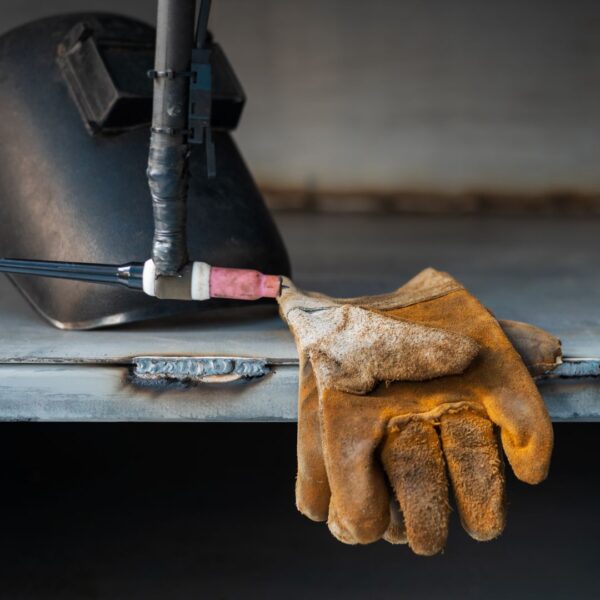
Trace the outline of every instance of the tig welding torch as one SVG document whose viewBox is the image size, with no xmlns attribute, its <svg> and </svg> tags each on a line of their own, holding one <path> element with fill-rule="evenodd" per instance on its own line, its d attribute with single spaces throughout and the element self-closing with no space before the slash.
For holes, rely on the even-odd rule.
<svg viewBox="0 0 600 600">
<path fill-rule="evenodd" d="M 281 287 L 281 277 L 276 275 L 265 275 L 255 270 L 231 268 L 215 267 L 203 262 L 192 262 L 184 266 L 176 276 L 158 276 L 154 263 L 151 259 L 143 263 L 132 263 L 120 265 L 13 259 L 0 259 L 0 272 L 23 275 L 31 275 L 106 284 L 121 285 L 161 299 L 204 301 L 213 298 L 243 300 L 257 300 L 261 298 L 275 298 L 279 295 Z"/>
</svg>

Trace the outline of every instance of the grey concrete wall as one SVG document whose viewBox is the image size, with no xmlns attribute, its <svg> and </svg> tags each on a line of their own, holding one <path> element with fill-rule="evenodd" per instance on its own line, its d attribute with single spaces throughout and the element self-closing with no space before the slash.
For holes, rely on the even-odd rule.
<svg viewBox="0 0 600 600">
<path fill-rule="evenodd" d="M 237 137 L 255 174 L 263 183 L 286 187 L 385 190 L 532 192 L 559 191 L 600 192 L 600 3 L 593 0 L 486 0 L 370 0 L 215 0 L 212 28 L 232 59 L 249 95 L 247 111 Z M 128 0 L 0 0 L 1 30 L 52 12 L 88 9 L 119 11 L 153 21 L 154 1 Z"/>
</svg>

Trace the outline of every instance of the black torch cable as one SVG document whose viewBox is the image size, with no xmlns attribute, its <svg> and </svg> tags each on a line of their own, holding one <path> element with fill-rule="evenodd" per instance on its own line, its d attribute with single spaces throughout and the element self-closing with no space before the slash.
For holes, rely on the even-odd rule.
<svg viewBox="0 0 600 600">
<path fill-rule="evenodd" d="M 211 0 L 200 0 L 200 5 L 196 28 L 196 48 L 204 48 L 206 41 L 208 28 L 208 24 L 211 7 Z"/>
<path fill-rule="evenodd" d="M 187 143 L 190 57 L 194 41 L 195 0 L 158 0 L 155 68 L 153 72 L 154 84 L 152 129 L 149 153 L 147 175 L 152 198 L 154 221 L 154 233 L 152 249 L 152 256 L 158 275 L 175 275 L 188 261 L 186 231 L 189 147 Z"/>
</svg>

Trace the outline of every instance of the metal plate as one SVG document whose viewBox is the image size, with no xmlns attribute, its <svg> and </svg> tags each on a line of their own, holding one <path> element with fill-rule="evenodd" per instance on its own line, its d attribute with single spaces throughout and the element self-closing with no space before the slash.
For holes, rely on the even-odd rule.
<svg viewBox="0 0 600 600">
<path fill-rule="evenodd" d="M 287 328 L 277 317 L 274 306 L 251 306 L 236 312 L 206 312 L 195 316 L 86 332 L 60 331 L 48 326 L 2 277 L 0 281 L 0 419 L 85 420 L 129 421 L 150 420 L 201 420 L 244 421 L 294 420 L 295 414 L 297 375 L 295 347 Z M 596 253 L 599 222 L 579 219 L 420 218 L 362 215 L 278 215 L 277 219 L 290 248 L 299 285 L 337 295 L 379 293 L 393 289 L 425 266 L 434 265 L 455 274 L 500 317 L 528 321 L 560 336 L 567 355 L 585 360 L 566 364 L 554 378 L 539 384 L 554 420 L 587 421 L 600 419 L 600 379 L 597 375 L 600 353 L 600 312 L 596 309 L 600 294 L 600 266 Z M 264 360 L 271 371 L 261 378 L 224 383 L 190 383 L 173 381 L 162 386 L 137 386 L 131 376 L 135 357 L 241 357 Z"/>
</svg>

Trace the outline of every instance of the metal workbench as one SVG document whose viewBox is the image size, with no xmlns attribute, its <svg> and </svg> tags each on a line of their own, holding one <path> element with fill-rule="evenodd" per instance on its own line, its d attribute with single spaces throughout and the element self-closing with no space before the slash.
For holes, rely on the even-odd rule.
<svg viewBox="0 0 600 600">
<path fill-rule="evenodd" d="M 88 332 L 58 331 L 41 319 L 4 276 L 0 280 L 0 420 L 99 421 L 245 421 L 295 420 L 296 414 L 297 358 L 291 337 L 271 306 L 254 306 L 232 313 L 201 314 L 193 319 L 163 321 Z M 566 375 L 538 383 L 554 420 L 600 421 L 600 251 L 600 221 L 581 218 L 485 217 L 479 216 L 425 217 L 390 214 L 327 214 L 279 213 L 277 219 L 289 249 L 297 283 L 304 287 L 343 296 L 390 291 L 428 265 L 453 273 L 500 317 L 526 321 L 550 330 L 562 339 L 565 356 L 575 360 L 561 372 Z M 152 386 L 134 374 L 140 357 L 239 357 L 264 367 L 265 376 L 244 380 L 190 385 L 171 380 Z"/>
</svg>

